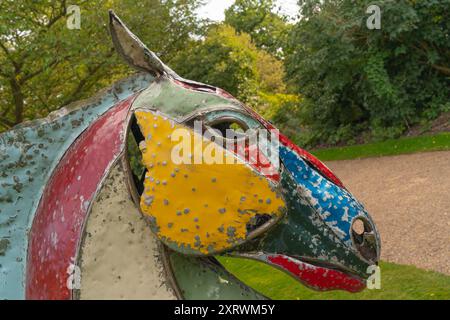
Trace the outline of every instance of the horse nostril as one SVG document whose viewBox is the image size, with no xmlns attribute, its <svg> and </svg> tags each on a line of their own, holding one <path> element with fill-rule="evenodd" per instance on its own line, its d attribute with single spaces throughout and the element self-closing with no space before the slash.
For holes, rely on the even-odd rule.
<svg viewBox="0 0 450 320">
<path fill-rule="evenodd" d="M 364 222 L 360 219 L 357 219 L 353 222 L 352 227 L 352 231 L 356 233 L 357 235 L 362 236 L 365 230 L 364 226 Z"/>
<path fill-rule="evenodd" d="M 361 255 L 364 258 L 372 262 L 376 262 L 378 257 L 377 241 L 375 233 L 373 228 L 371 224 L 368 220 L 363 217 L 359 217 L 354 219 L 352 223 L 351 230 L 352 240 L 355 247 Z"/>
<path fill-rule="evenodd" d="M 267 214 L 257 214 L 246 224 L 247 233 L 250 233 L 254 231 L 265 224 L 272 219 L 272 216 L 271 216 Z"/>
</svg>

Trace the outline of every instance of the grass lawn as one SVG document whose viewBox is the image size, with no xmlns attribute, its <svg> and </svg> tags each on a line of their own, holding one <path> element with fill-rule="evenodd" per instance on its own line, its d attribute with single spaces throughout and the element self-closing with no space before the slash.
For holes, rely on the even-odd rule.
<svg viewBox="0 0 450 320">
<path fill-rule="evenodd" d="M 315 299 L 388 299 L 408 300 L 419 299 L 443 299 L 450 300 L 450 276 L 430 271 L 426 271 L 413 266 L 399 265 L 381 261 L 381 290 L 365 290 L 361 293 L 353 294 L 341 291 L 323 292 L 317 292 L 305 287 L 285 273 L 263 263 L 250 260 L 225 257 L 218 257 L 219 261 L 232 273 L 245 283 L 261 293 L 272 299 L 298 299 L 302 300 Z M 410 137 L 369 144 L 316 150 L 312 152 L 315 156 L 324 161 L 340 160 L 406 154 L 429 151 L 450 150 L 450 132 L 427 136 Z"/>
<path fill-rule="evenodd" d="M 426 136 L 409 137 L 375 143 L 342 147 L 338 147 L 318 150 L 311 152 L 322 161 L 342 160 L 351 159 L 373 157 L 407 154 L 419 152 L 431 151 L 450 150 L 450 132 L 445 132 L 434 135 Z"/>
<path fill-rule="evenodd" d="M 419 269 L 413 266 L 400 265 L 384 262 L 380 263 L 381 271 L 381 290 L 365 290 L 360 293 L 353 294 L 341 291 L 322 292 L 316 292 L 305 287 L 285 273 L 263 263 L 250 260 L 226 257 L 218 257 L 221 263 L 232 273 L 245 283 L 259 292 L 272 299 L 281 300 L 290 299 L 288 300 L 298 299 L 302 300 L 315 299 L 396 299 L 402 300 L 425 299 L 450 299 L 450 277 L 439 273 Z"/>
</svg>

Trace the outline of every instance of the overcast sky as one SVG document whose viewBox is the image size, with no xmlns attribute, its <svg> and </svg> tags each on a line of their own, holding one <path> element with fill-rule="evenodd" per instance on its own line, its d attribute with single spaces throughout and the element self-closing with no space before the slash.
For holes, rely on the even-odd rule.
<svg viewBox="0 0 450 320">
<path fill-rule="evenodd" d="M 206 0 L 206 5 L 199 9 L 198 13 L 199 13 L 200 17 L 204 18 L 208 18 L 212 20 L 219 21 L 224 20 L 224 10 L 226 9 L 234 3 L 234 0 Z M 277 5 L 281 6 L 281 10 L 283 13 L 293 17 L 297 14 L 297 0 L 277 0 Z"/>
</svg>

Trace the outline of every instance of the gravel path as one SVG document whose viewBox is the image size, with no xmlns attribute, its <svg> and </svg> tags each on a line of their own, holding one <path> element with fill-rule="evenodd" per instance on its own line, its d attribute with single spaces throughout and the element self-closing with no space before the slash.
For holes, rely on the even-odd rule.
<svg viewBox="0 0 450 320">
<path fill-rule="evenodd" d="M 445 151 L 388 157 L 355 160 L 335 161 L 326 163 L 344 183 L 347 187 L 365 206 L 374 219 L 381 235 L 383 260 L 403 264 L 409 264 L 422 268 L 450 274 L 450 151 Z"/>
</svg>

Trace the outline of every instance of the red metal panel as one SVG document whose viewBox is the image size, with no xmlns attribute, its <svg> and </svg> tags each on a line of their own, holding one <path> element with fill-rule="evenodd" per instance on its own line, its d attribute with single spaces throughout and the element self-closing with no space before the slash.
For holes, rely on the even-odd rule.
<svg viewBox="0 0 450 320">
<path fill-rule="evenodd" d="M 320 291 L 337 290 L 345 290 L 353 293 L 362 291 L 365 287 L 365 282 L 358 278 L 350 276 L 340 271 L 316 266 L 302 262 L 303 261 L 294 260 L 282 255 L 268 256 L 268 261 L 287 271 L 291 274 L 295 276 L 310 287 Z"/>
<path fill-rule="evenodd" d="M 239 144 L 237 148 L 236 153 L 240 155 L 244 155 L 246 161 L 250 161 L 250 165 L 267 178 L 274 182 L 280 182 L 280 177 L 279 168 L 273 165 L 260 149 L 258 149 L 258 145 L 246 145 L 243 149 Z"/>
<path fill-rule="evenodd" d="M 60 162 L 47 185 L 38 207 L 31 231 L 29 240 L 26 283 L 26 299 L 71 299 L 71 291 L 67 285 L 69 266 L 75 263 L 85 220 L 89 206 L 104 176 L 112 163 L 118 156 L 124 147 L 125 120 L 135 95 L 118 104 L 100 118 L 87 129 L 69 149 Z"/>
</svg>

